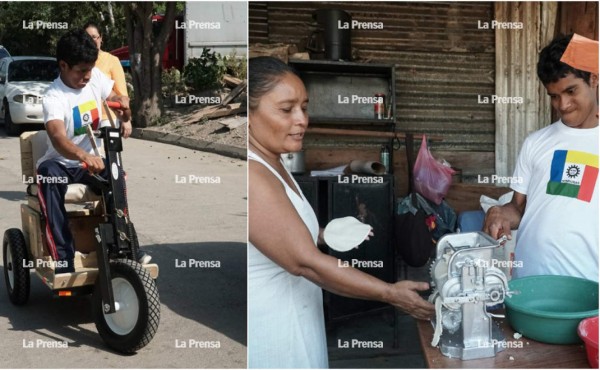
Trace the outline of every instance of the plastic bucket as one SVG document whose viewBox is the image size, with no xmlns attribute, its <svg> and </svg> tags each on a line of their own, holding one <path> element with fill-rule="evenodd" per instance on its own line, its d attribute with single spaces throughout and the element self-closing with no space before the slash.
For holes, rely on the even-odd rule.
<svg viewBox="0 0 600 370">
<path fill-rule="evenodd" d="M 509 323 L 514 330 L 529 338 L 545 343 L 560 344 L 573 344 L 582 342 L 577 333 L 577 328 L 581 320 L 589 317 L 598 316 L 598 282 L 567 276 L 546 276 L 533 276 L 510 280 L 509 285 L 509 290 L 521 292 L 505 299 L 506 311 Z"/>
<path fill-rule="evenodd" d="M 597 316 L 595 317 L 589 318 L 582 320 L 578 326 L 578 333 L 579 337 L 583 340 L 585 344 L 588 361 L 592 368 L 599 368 L 599 361 L 598 340 L 599 332 L 598 334 L 599 327 L 598 323 L 599 317 Z"/>
</svg>

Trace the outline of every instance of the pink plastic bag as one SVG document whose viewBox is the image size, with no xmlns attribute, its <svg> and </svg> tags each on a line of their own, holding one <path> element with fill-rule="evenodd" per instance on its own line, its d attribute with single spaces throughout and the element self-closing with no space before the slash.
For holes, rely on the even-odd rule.
<svg viewBox="0 0 600 370">
<path fill-rule="evenodd" d="M 425 134 L 423 136 L 421 146 L 413 169 L 414 177 L 414 189 L 424 197 L 438 205 L 440 204 L 447 193 L 452 181 L 452 176 L 456 171 L 438 162 L 431 154 L 427 146 Z"/>
</svg>

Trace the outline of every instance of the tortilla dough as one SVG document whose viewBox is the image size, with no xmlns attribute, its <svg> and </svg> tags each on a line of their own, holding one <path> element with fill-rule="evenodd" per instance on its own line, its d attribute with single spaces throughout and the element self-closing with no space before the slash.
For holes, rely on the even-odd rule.
<svg viewBox="0 0 600 370">
<path fill-rule="evenodd" d="M 362 243 L 368 235 L 372 228 L 370 225 L 363 223 L 353 217 L 350 216 L 346 217 L 334 219 L 327 224 L 324 231 L 324 238 L 327 245 L 331 248 L 339 252 L 346 252 L 356 247 Z"/>
</svg>

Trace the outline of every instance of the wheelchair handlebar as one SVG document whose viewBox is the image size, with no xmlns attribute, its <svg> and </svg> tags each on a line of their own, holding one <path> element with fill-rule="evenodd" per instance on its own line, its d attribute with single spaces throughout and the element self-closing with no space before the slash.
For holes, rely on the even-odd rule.
<svg viewBox="0 0 600 370">
<path fill-rule="evenodd" d="M 106 101 L 108 107 L 115 109 L 121 109 L 121 103 L 112 101 Z"/>
</svg>

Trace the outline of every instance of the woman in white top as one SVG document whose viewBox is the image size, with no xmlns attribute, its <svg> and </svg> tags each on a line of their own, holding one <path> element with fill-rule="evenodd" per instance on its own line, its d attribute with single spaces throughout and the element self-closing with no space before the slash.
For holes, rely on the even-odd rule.
<svg viewBox="0 0 600 370">
<path fill-rule="evenodd" d="M 321 288 L 343 296 L 387 302 L 407 312 L 418 319 L 429 319 L 434 313 L 434 306 L 422 299 L 416 291 L 429 289 L 427 283 L 407 281 L 390 284 L 353 268 L 339 268 L 337 259 L 319 251 L 316 245 L 324 243 L 315 214 L 295 181 L 280 161 L 280 154 L 301 151 L 304 134 L 308 125 L 307 109 L 308 97 L 303 83 L 291 68 L 279 60 L 269 57 L 258 57 L 249 60 L 249 203 L 248 338 L 249 368 L 327 368 L 328 364 Z"/>
</svg>

